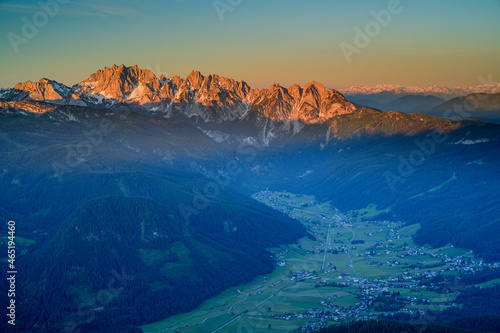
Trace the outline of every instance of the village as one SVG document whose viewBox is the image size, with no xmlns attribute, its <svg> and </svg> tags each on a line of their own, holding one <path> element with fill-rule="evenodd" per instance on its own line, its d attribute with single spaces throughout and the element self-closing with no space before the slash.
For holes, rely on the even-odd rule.
<svg viewBox="0 0 500 333">
<path fill-rule="evenodd" d="M 320 255 L 324 252 L 328 262 L 323 270 L 312 271 L 306 270 L 291 271 L 288 280 L 293 281 L 300 281 L 331 292 L 324 294 L 324 298 L 315 307 L 296 312 L 276 313 L 272 314 L 273 319 L 288 321 L 310 319 L 301 325 L 300 331 L 310 332 L 329 325 L 333 322 L 341 322 L 366 319 L 378 319 L 399 315 L 406 315 L 417 320 L 429 309 L 438 310 L 457 306 L 454 299 L 465 285 L 460 281 L 461 276 L 500 269 L 500 263 L 486 263 L 475 257 L 472 251 L 459 251 L 450 245 L 445 249 L 433 249 L 429 246 L 421 246 L 413 243 L 410 235 L 400 232 L 405 226 L 401 221 L 367 220 L 358 223 L 337 210 L 319 205 L 308 198 L 301 199 L 289 194 L 264 191 L 257 194 L 253 197 L 302 222 L 316 240 L 312 247 L 305 249 L 307 255 Z M 277 266 L 286 267 L 290 249 L 280 249 L 273 252 Z M 339 290 L 345 290 L 355 295 L 355 299 L 348 305 L 339 304 Z M 338 229 L 348 229 L 352 231 L 347 238 L 343 231 Z M 333 225 L 332 232 L 327 240 L 329 224 Z M 370 272 L 383 272 L 379 278 Z M 377 234 L 383 234 L 383 239 L 377 238 Z M 359 236 L 353 237 L 356 232 Z"/>
<path fill-rule="evenodd" d="M 485 264 L 480 261 L 466 260 L 461 257 L 452 258 L 446 255 L 442 254 L 437 256 L 445 262 L 446 268 L 442 268 L 438 271 L 427 270 L 410 275 L 404 272 L 401 276 L 384 279 L 375 279 L 371 281 L 367 279 L 361 279 L 342 273 L 336 280 L 344 281 L 331 283 L 329 279 L 316 279 L 311 272 L 305 271 L 294 272 L 289 280 L 300 279 L 315 279 L 318 287 L 330 284 L 334 287 L 354 287 L 359 289 L 357 295 L 360 299 L 348 307 L 342 307 L 331 302 L 339 297 L 334 293 L 318 304 L 322 308 L 311 308 L 306 311 L 295 313 L 275 314 L 272 318 L 285 320 L 311 318 L 300 330 L 310 332 L 328 326 L 328 322 L 335 322 L 357 320 L 379 319 L 399 313 L 407 314 L 417 319 L 424 315 L 426 309 L 433 308 L 455 307 L 458 305 L 451 300 L 443 302 L 435 302 L 429 298 L 420 296 L 401 296 L 401 292 L 396 290 L 406 289 L 418 292 L 424 288 L 427 291 L 447 289 L 450 293 L 458 292 L 462 287 L 456 280 L 448 281 L 431 282 L 427 285 L 423 284 L 430 278 L 435 278 L 442 272 L 448 271 L 465 272 L 472 274 L 488 269 L 500 269 L 500 263 Z M 396 311 L 378 311 L 373 305 L 376 301 L 384 298 L 398 307 Z M 378 310 L 388 310 L 382 308 Z"/>
</svg>

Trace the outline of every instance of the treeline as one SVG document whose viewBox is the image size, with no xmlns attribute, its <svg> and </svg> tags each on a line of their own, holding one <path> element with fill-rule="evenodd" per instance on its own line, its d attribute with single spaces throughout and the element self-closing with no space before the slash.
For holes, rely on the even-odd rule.
<svg viewBox="0 0 500 333">
<path fill-rule="evenodd" d="M 483 271 L 477 272 L 473 274 L 466 275 L 461 278 L 461 282 L 466 284 L 469 285 L 475 284 L 479 284 L 495 279 L 500 278 L 500 269 L 488 269 Z"/>
<path fill-rule="evenodd" d="M 396 312 L 400 310 L 401 308 L 405 306 L 405 302 L 398 300 L 394 297 L 385 297 L 379 296 L 373 300 L 373 307 L 374 311 L 381 312 Z"/>
<path fill-rule="evenodd" d="M 390 319 L 394 321 L 405 322 L 423 323 L 428 322 L 438 325 L 450 326 L 462 329 L 489 332 L 500 332 L 500 284 L 489 288 L 483 288 L 471 287 L 461 290 L 459 295 L 454 302 L 459 305 L 455 307 L 450 307 L 443 311 L 427 311 L 424 315 L 417 314 L 409 315 L 411 314 L 399 313 L 391 314 Z M 380 319 L 386 319 L 381 316 Z"/>
<path fill-rule="evenodd" d="M 458 307 L 448 308 L 439 315 L 439 320 L 442 322 L 451 322 L 462 317 L 469 317 L 491 315 L 498 316 L 500 313 L 500 286 L 498 284 L 488 288 L 469 287 L 461 291 L 459 296 L 454 301 L 462 306 Z"/>
<path fill-rule="evenodd" d="M 458 318 L 451 322 L 452 326 L 464 329 L 471 330 L 489 332 L 500 332 L 500 315 L 492 315 L 488 316 L 471 316 Z"/>
<path fill-rule="evenodd" d="M 471 333 L 472 331 L 462 329 L 453 327 L 441 326 L 435 325 L 402 323 L 390 321 L 358 321 L 354 322 L 330 327 L 318 330 L 317 333 L 353 333 L 351 332 L 360 333 L 399 333 L 403 332 L 410 333 L 419 333 L 423 332 L 430 333 Z"/>
</svg>

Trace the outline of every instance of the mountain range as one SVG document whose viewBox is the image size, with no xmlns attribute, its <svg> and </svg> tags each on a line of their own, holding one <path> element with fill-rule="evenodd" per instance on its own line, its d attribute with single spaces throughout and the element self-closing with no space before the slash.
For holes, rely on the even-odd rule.
<svg viewBox="0 0 500 333">
<path fill-rule="evenodd" d="M 296 85 L 287 88 L 274 84 L 266 89 L 252 89 L 243 81 L 237 81 L 216 75 L 203 76 L 199 71 L 193 71 L 184 79 L 178 76 L 168 78 L 162 75 L 158 77 L 148 70 L 142 69 L 135 65 L 130 67 L 113 65 L 91 74 L 88 79 L 69 87 L 52 80 L 43 78 L 36 82 L 17 83 L 13 89 L 5 89 L 0 92 L 0 98 L 10 101 L 30 100 L 35 101 L 43 101 L 61 105 L 67 105 L 117 108 L 124 104 L 133 105 L 144 110 L 159 111 L 169 115 L 173 113 L 183 113 L 189 117 L 198 116 L 207 121 L 221 122 L 244 118 L 250 113 L 262 115 L 269 119 L 281 121 L 299 120 L 306 123 L 320 123 L 334 116 L 353 112 L 356 108 L 336 90 L 326 88 L 318 82 L 312 82 L 303 87 Z"/>
<path fill-rule="evenodd" d="M 486 84 L 477 86 L 462 86 L 451 88 L 434 86 L 422 87 L 409 87 L 389 85 L 379 85 L 372 87 L 361 87 L 357 86 L 346 89 L 340 89 L 347 99 L 359 107 L 363 106 L 375 108 L 385 112 L 387 111 L 396 110 L 404 112 L 418 112 L 441 117 L 473 118 L 500 123 L 500 101 L 498 97 L 500 93 L 500 84 Z"/>
<path fill-rule="evenodd" d="M 442 117 L 455 104 L 461 105 L 465 102 L 457 98 L 445 104 L 448 99 L 465 97 L 467 95 L 484 97 L 481 104 L 470 117 L 497 122 L 500 118 L 500 102 L 494 96 L 500 92 L 500 84 L 487 84 L 476 86 L 459 86 L 452 88 L 435 86 L 415 87 L 382 84 L 374 86 L 354 86 L 350 88 L 337 90 L 326 88 L 323 84 L 313 81 L 302 87 L 296 84 L 289 87 L 274 84 L 264 89 L 252 89 L 245 81 L 238 81 L 214 74 L 205 76 L 198 71 L 192 71 L 186 78 L 157 76 L 149 70 L 140 68 L 136 65 L 130 67 L 113 65 L 99 70 L 92 74 L 86 79 L 70 87 L 44 77 L 37 82 L 30 81 L 17 83 L 13 88 L 0 90 L 0 107 L 39 113 L 54 110 L 57 105 L 89 107 L 103 107 L 113 109 L 128 109 L 159 114 L 169 117 L 181 116 L 216 123 L 248 119 L 263 122 L 266 127 L 266 121 L 293 122 L 292 129 L 295 133 L 301 129 L 302 124 L 311 124 L 324 123 L 335 116 L 353 113 L 357 109 L 364 107 L 374 108 L 384 111 L 418 112 Z M 447 116 L 462 117 L 459 113 Z"/>
<path fill-rule="evenodd" d="M 386 135 L 413 134 L 435 129 L 447 130 L 450 126 L 450 120 L 441 118 L 428 118 L 424 121 L 421 114 L 406 114 L 396 111 L 390 114 L 383 114 L 379 111 L 366 106 L 375 106 L 368 101 L 362 105 L 349 102 L 339 91 L 327 88 L 319 82 L 312 82 L 302 87 L 296 84 L 287 88 L 275 83 L 266 89 L 252 89 L 247 83 L 215 75 L 205 76 L 197 71 L 192 71 L 185 79 L 178 76 L 168 78 L 162 75 L 158 77 L 153 72 L 140 68 L 136 65 L 130 67 L 113 65 L 97 71 L 81 82 L 70 87 L 42 77 L 37 83 L 29 81 L 16 84 L 14 88 L 0 90 L 0 107 L 5 110 L 35 113 L 43 113 L 56 110 L 79 110 L 79 108 L 103 108 L 111 110 L 128 110 L 161 117 L 174 119 L 197 126 L 202 126 L 205 134 L 218 141 L 231 140 L 237 142 L 248 140 L 266 145 L 280 136 L 299 133 L 305 125 L 316 124 L 326 126 L 326 141 L 330 135 L 337 138 L 368 133 L 366 128 L 356 128 L 355 122 L 347 122 L 342 120 L 370 115 L 366 120 L 376 115 L 375 119 L 405 119 L 405 121 L 385 126 L 383 122 L 373 123 L 369 132 Z M 405 112 L 407 104 L 424 103 L 428 109 L 444 101 L 436 97 L 412 95 L 400 97 L 398 104 Z M 462 126 L 456 122 L 452 127 Z M 50 112 L 50 116 L 54 116 L 58 113 Z M 225 126 L 229 122 L 233 122 L 232 126 Z M 345 117 L 332 121 L 341 116 Z"/>
<path fill-rule="evenodd" d="M 417 86 L 409 86 L 385 84 L 380 84 L 373 86 L 352 86 L 349 88 L 339 89 L 340 92 L 346 96 L 379 94 L 396 95 L 421 95 L 428 96 L 426 95 L 435 96 L 444 99 L 448 99 L 456 97 L 463 96 L 474 93 L 484 93 L 491 94 L 500 93 L 500 83 L 490 83 L 474 86 L 460 86 L 452 87 L 438 86 L 434 85 L 421 87 Z"/>
</svg>

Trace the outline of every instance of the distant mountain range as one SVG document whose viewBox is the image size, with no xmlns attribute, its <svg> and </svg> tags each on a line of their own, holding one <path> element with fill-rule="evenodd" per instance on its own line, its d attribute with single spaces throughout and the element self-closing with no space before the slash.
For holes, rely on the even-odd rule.
<svg viewBox="0 0 500 333">
<path fill-rule="evenodd" d="M 434 111 L 444 111 L 455 108 L 458 106 L 463 106 L 464 113 L 469 114 L 473 117 L 476 110 L 485 111 L 493 111 L 500 110 L 500 93 L 492 94 L 479 93 L 476 93 L 465 96 L 457 97 L 447 101 L 432 109 Z"/>
<path fill-rule="evenodd" d="M 464 86 L 452 88 L 432 86 L 426 87 L 408 87 L 389 85 L 378 85 L 374 87 L 360 87 L 358 86 L 339 90 L 346 96 L 349 101 L 354 103 L 358 107 L 370 107 L 378 109 L 384 112 L 394 110 L 405 112 L 418 112 L 441 117 L 474 118 L 500 123 L 500 100 L 498 97 L 500 93 L 500 84 L 488 84 L 490 85 L 468 86 Z M 466 113 L 459 110 L 468 110 Z"/>
<path fill-rule="evenodd" d="M 405 86 L 399 85 L 381 84 L 374 86 L 352 86 L 349 88 L 343 89 L 339 89 L 340 92 L 346 96 L 382 94 L 391 95 L 430 95 L 445 99 L 448 99 L 456 97 L 463 96 L 474 93 L 484 93 L 491 94 L 500 93 L 500 83 L 495 83 L 491 84 L 487 84 L 474 86 L 457 86 L 452 88 L 434 85 L 421 87 L 415 86 Z"/>
<path fill-rule="evenodd" d="M 389 95 L 385 94 L 381 96 L 377 95 L 360 95 L 348 97 L 353 103 L 359 107 L 363 106 L 376 108 L 382 111 L 387 111 L 396 110 L 406 112 L 422 112 L 433 108 L 445 102 L 445 100 L 436 96 L 428 95 Z"/>
</svg>

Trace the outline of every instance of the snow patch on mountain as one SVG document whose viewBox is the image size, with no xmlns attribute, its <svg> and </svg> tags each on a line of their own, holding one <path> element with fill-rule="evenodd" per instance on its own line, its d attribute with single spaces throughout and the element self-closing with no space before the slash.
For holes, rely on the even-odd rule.
<svg viewBox="0 0 500 333">
<path fill-rule="evenodd" d="M 481 143 L 485 143 L 491 141 L 488 139 L 483 138 L 485 139 L 467 140 L 462 140 L 449 144 L 455 144 L 472 145 Z"/>
<path fill-rule="evenodd" d="M 141 82 L 139 85 L 139 86 L 134 85 L 134 89 L 131 93 L 127 99 L 128 100 L 132 100 L 137 99 L 142 97 L 144 93 L 145 87 Z"/>
<path fill-rule="evenodd" d="M 253 137 L 237 137 L 236 140 L 240 143 L 246 145 L 258 146 L 259 145 L 257 140 Z"/>
<path fill-rule="evenodd" d="M 493 84 L 488 84 L 473 86 L 458 86 L 450 88 L 449 87 L 432 85 L 430 86 L 406 86 L 400 85 L 380 84 L 373 86 L 351 86 L 350 88 L 338 89 L 338 91 L 347 96 L 358 95 L 365 95 L 387 93 L 402 95 L 414 94 L 419 95 L 431 95 L 439 97 L 455 97 L 462 96 L 474 93 L 484 93 L 491 94 L 500 93 L 500 83 L 491 83 Z"/>
<path fill-rule="evenodd" d="M 202 130 L 200 127 L 199 129 L 205 134 L 214 140 L 215 142 L 220 143 L 227 141 L 230 137 L 230 135 L 219 131 L 209 130 Z"/>
</svg>

